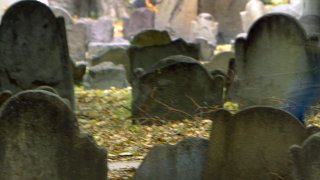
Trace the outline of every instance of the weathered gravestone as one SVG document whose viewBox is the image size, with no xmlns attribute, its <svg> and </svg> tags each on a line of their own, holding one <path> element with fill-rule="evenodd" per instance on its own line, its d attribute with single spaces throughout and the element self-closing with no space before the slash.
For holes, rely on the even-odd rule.
<svg viewBox="0 0 320 180">
<path fill-rule="evenodd" d="M 41 179 L 52 180 L 69 180 L 71 179 L 84 180 L 92 179 L 97 180 L 102 180 L 106 179 L 106 155 L 105 151 L 97 147 L 92 138 L 85 134 L 80 133 L 76 118 L 72 111 L 64 101 L 58 96 L 50 92 L 38 90 L 30 90 L 18 93 L 9 99 L 1 108 L 0 125 L 1 129 L 0 138 L 0 175 L 1 179 L 12 180 L 16 180 L 20 179 L 27 180 Z"/>
<path fill-rule="evenodd" d="M 171 39 L 167 31 L 149 30 L 145 30 L 135 35 L 130 42 L 131 45 L 141 47 L 159 45 L 165 45 L 171 43 Z"/>
<path fill-rule="evenodd" d="M 237 36 L 236 35 L 242 32 L 241 23 L 240 12 L 244 9 L 246 4 L 249 0 L 199 0 L 199 13 L 210 13 L 215 18 L 218 23 L 219 21 L 219 32 L 220 34 L 218 40 L 220 42 L 228 43 L 233 39 Z"/>
<path fill-rule="evenodd" d="M 98 0 L 55 0 L 48 0 L 50 6 L 60 7 L 67 10 L 72 16 L 83 17 L 97 17 L 99 9 L 99 7 Z"/>
<path fill-rule="evenodd" d="M 234 115 L 224 109 L 219 111 L 211 118 L 213 119 L 207 158 L 206 165 L 204 171 L 204 180 L 218 179 L 221 180 L 229 180 L 233 179 L 242 180 L 251 180 L 255 179 L 264 180 L 284 179 L 288 180 L 292 179 L 288 150 L 291 145 L 302 143 L 309 135 L 307 129 L 294 117 L 288 113 L 279 109 L 268 107 L 254 107 L 239 112 Z"/>
<path fill-rule="evenodd" d="M 172 42 L 168 44 L 158 45 L 149 46 L 143 47 L 139 47 L 133 46 L 128 49 L 128 53 L 130 61 L 130 80 L 135 79 L 134 71 L 138 68 L 142 68 L 146 71 L 150 68 L 156 63 L 160 61 L 160 60 L 169 56 L 176 55 L 182 55 L 191 57 L 195 59 L 198 59 L 199 51 L 197 46 L 193 44 L 189 44 L 182 40 L 183 39 L 179 39 L 177 40 Z"/>
<path fill-rule="evenodd" d="M 294 177 L 295 180 L 316 180 L 320 179 L 320 160 L 319 156 L 320 146 L 320 133 L 315 133 L 317 134 L 312 135 L 307 139 L 305 140 L 301 146 L 297 145 L 295 145 L 291 146 L 290 151 L 291 157 L 293 161 Z"/>
<path fill-rule="evenodd" d="M 308 36 L 319 36 L 320 34 L 320 16 L 314 15 L 305 15 L 300 18 L 299 21 L 304 28 L 307 33 Z"/>
<path fill-rule="evenodd" d="M 290 16 L 283 14 L 270 14 L 264 16 L 254 23 L 249 32 L 247 38 L 240 38 L 236 40 L 235 51 L 235 67 L 236 77 L 235 82 L 231 88 L 231 96 L 233 100 L 239 102 L 241 107 L 253 105 L 271 105 L 277 107 L 282 107 L 289 94 L 290 89 L 296 86 L 303 86 L 306 78 L 310 74 L 310 69 L 304 45 L 306 41 L 306 33 L 297 20 Z"/>
<path fill-rule="evenodd" d="M 144 30 L 150 29 L 154 29 L 155 13 L 151 10 L 147 8 L 138 8 L 140 9 L 136 9 L 131 15 L 130 18 L 126 19 L 125 19 L 123 28 L 124 38 L 129 39 L 129 40 L 138 33 Z"/>
<path fill-rule="evenodd" d="M 2 23 L 0 27 L 0 58 L 1 62 L 0 69 L 0 82 L 1 80 L 0 91 L 9 90 L 15 93 L 23 90 L 32 89 L 42 85 L 50 86 L 56 89 L 62 97 L 69 99 L 73 108 L 74 102 L 74 95 L 72 78 L 70 70 L 70 60 L 68 52 L 64 22 L 62 18 L 56 18 L 49 8 L 44 4 L 34 1 L 21 1 L 10 7 L 3 17 Z"/>
<path fill-rule="evenodd" d="M 202 173 L 204 161 L 206 160 L 205 156 L 207 151 L 208 145 L 208 140 L 200 138 L 189 137 L 174 145 L 157 145 L 153 147 L 145 157 L 143 162 L 137 170 L 133 179 L 140 180 L 148 180 L 152 179 L 161 180 L 161 179 L 166 180 L 202 180 Z"/>
<path fill-rule="evenodd" d="M 116 65 L 111 62 L 104 62 L 91 67 L 90 66 L 87 73 L 84 77 L 83 83 L 85 88 L 94 89 L 107 89 L 111 87 L 124 88 L 128 86 L 128 83 L 126 75 L 126 71 L 123 65 L 119 64 L 120 65 Z"/>
<path fill-rule="evenodd" d="M 260 0 L 251 0 L 246 4 L 245 11 L 240 12 L 241 19 L 242 23 L 242 28 L 244 32 L 247 32 L 251 25 L 259 18 L 264 15 L 265 11 L 265 8 L 263 2 Z"/>
<path fill-rule="evenodd" d="M 90 33 L 88 37 L 90 42 L 105 42 L 103 43 L 111 42 L 113 39 L 113 31 L 114 29 L 112 20 L 105 16 L 103 16 L 93 22 L 90 27 Z"/>
<path fill-rule="evenodd" d="M 138 74 L 138 80 L 133 85 L 132 117 L 135 123 L 148 124 L 157 123 L 161 123 L 162 120 L 182 120 L 188 118 L 192 118 L 196 116 L 206 116 L 206 112 L 211 111 L 218 107 L 221 107 L 223 102 L 222 96 L 224 80 L 221 76 L 212 78 L 200 63 L 194 59 L 186 56 L 177 55 L 168 57 L 155 64 L 154 67 L 140 74 Z"/>
<path fill-rule="evenodd" d="M 158 11 L 156 14 L 155 21 L 155 25 L 156 29 L 161 30 L 167 30 L 173 39 L 179 38 L 183 38 L 185 41 L 189 41 L 189 38 L 191 33 L 191 29 L 192 21 L 196 19 L 198 12 L 198 0 L 162 0 L 158 5 Z"/>
</svg>

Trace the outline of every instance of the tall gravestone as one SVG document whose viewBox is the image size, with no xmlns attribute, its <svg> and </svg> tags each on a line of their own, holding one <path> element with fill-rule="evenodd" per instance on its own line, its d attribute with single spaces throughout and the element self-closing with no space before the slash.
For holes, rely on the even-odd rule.
<svg viewBox="0 0 320 180">
<path fill-rule="evenodd" d="M 229 112 L 225 110 L 218 111 L 212 118 L 212 126 L 208 150 L 206 165 L 204 171 L 204 180 L 209 180 L 213 179 L 226 180 L 236 179 L 239 180 L 251 180 L 255 179 L 264 180 L 284 179 L 288 180 L 292 179 L 292 174 L 288 152 L 289 147 L 294 144 L 301 144 L 308 136 L 308 131 L 299 121 L 287 112 L 275 108 L 267 107 L 252 107 L 239 112 L 233 115 Z"/>
<path fill-rule="evenodd" d="M 160 61 L 148 70 L 137 75 L 138 80 L 134 83 L 133 88 L 132 115 L 134 122 L 144 124 L 161 123 L 161 121 L 178 120 L 189 119 L 198 116 L 206 117 L 206 112 L 214 110 L 214 109 L 222 106 L 222 95 L 224 82 L 222 77 L 211 77 L 202 65 L 194 59 L 190 57 L 178 55 L 179 56 L 170 56 Z"/>
<path fill-rule="evenodd" d="M 33 89 L 39 86 L 50 86 L 56 89 L 63 98 L 67 98 L 74 106 L 74 98 L 73 83 L 70 68 L 70 61 L 66 38 L 66 32 L 64 27 L 63 18 L 56 18 L 50 9 L 44 4 L 34 1 L 21 1 L 10 7 L 3 17 L 0 29 L 0 79 L 1 83 L 0 87 L 0 91 L 9 90 L 15 93 L 24 90 Z"/>
<path fill-rule="evenodd" d="M 304 81 L 310 74 L 310 69 L 305 49 L 306 37 L 306 33 L 297 20 L 290 16 L 282 14 L 270 14 L 264 16 L 254 23 L 249 32 L 247 38 L 240 38 L 236 40 L 235 49 L 235 66 L 236 78 L 231 88 L 231 96 L 233 100 L 239 102 L 241 107 L 253 105 L 271 105 L 277 107 L 281 107 L 285 104 L 285 100 L 289 98 L 291 89 L 295 87 L 304 86 Z"/>
<path fill-rule="evenodd" d="M 293 170 L 294 178 L 296 180 L 315 180 L 320 179 L 320 160 L 319 156 L 320 146 L 320 133 L 315 133 L 317 134 L 312 135 L 301 144 L 303 145 L 295 145 L 291 146 L 290 150 L 290 154 L 293 161 L 293 166 L 294 172 Z"/>
<path fill-rule="evenodd" d="M 218 23 L 219 21 L 219 35 L 218 42 L 227 43 L 231 42 L 229 41 L 236 37 L 236 35 L 242 32 L 241 23 L 241 18 L 239 13 L 244 9 L 246 4 L 249 0 L 199 0 L 199 13 L 210 13 L 215 18 Z"/>
<path fill-rule="evenodd" d="M 18 93 L 12 97 L 1 107 L 0 126 L 1 130 L 0 137 L 0 175 L 1 179 L 12 180 L 18 179 L 29 180 L 39 179 L 54 180 L 68 180 L 72 179 L 83 180 L 93 179 L 94 180 L 106 180 L 107 169 L 105 160 L 106 156 L 105 151 L 97 147 L 92 138 L 85 134 L 80 133 L 76 118 L 69 106 L 58 96 L 47 91 L 37 90 L 30 90 Z"/>
</svg>

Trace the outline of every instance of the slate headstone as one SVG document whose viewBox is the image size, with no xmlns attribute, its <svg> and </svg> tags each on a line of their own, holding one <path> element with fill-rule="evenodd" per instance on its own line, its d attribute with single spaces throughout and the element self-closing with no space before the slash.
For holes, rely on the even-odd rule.
<svg viewBox="0 0 320 180">
<path fill-rule="evenodd" d="M 124 35 L 124 39 L 125 38 L 130 40 L 132 37 L 133 36 L 140 32 L 144 30 L 150 29 L 154 29 L 155 14 L 156 13 L 151 10 L 147 8 L 138 8 L 131 14 L 129 19 L 125 21 L 124 22 L 123 31 Z"/>
<path fill-rule="evenodd" d="M 319 156 L 320 146 L 320 133 L 317 133 L 312 135 L 307 139 L 303 142 L 301 146 L 297 145 L 295 145 L 291 146 L 290 150 L 290 154 L 293 161 L 293 166 L 294 172 L 293 170 L 294 178 L 296 180 L 315 180 L 320 179 L 320 160 Z"/>
<path fill-rule="evenodd" d="M 235 82 L 231 88 L 231 96 L 233 100 L 238 102 L 242 108 L 252 105 L 270 105 L 276 107 L 280 107 L 284 106 L 285 102 L 289 95 L 289 91 L 296 86 L 302 86 L 306 78 L 309 74 L 310 67 L 308 62 L 305 48 L 306 38 L 306 33 L 296 19 L 291 16 L 283 14 L 269 14 L 264 16 L 254 23 L 249 32 L 247 38 L 237 38 L 235 46 L 235 67 L 236 77 Z"/>
<path fill-rule="evenodd" d="M 175 180 L 179 179 L 188 180 L 201 180 L 204 161 L 206 160 L 205 156 L 207 151 L 208 142 L 206 139 L 193 137 L 189 137 L 174 145 L 155 145 L 149 152 L 144 159 L 143 163 L 139 167 L 136 171 L 135 175 L 133 179 L 138 180 L 162 179 L 169 180 Z"/>
<path fill-rule="evenodd" d="M 142 46 L 140 47 L 159 45 L 165 45 L 171 43 L 171 39 L 167 31 L 149 30 L 145 30 L 135 35 L 130 42 L 131 45 L 134 46 Z"/>
<path fill-rule="evenodd" d="M 167 44 L 142 47 L 137 47 L 133 46 L 128 49 L 128 53 L 130 61 L 130 80 L 134 79 L 134 72 L 136 68 L 141 68 L 145 70 L 147 70 L 152 67 L 155 63 L 159 62 L 160 60 L 169 56 L 176 55 L 182 55 L 191 57 L 195 59 L 198 59 L 199 53 L 198 47 L 194 44 L 189 44 L 182 40 L 183 39 L 179 39 Z"/>
<path fill-rule="evenodd" d="M 214 109 L 222 106 L 222 95 L 224 82 L 223 78 L 219 76 L 214 78 L 210 76 L 203 66 L 193 58 L 179 55 L 168 57 L 160 61 L 150 69 L 137 75 L 139 80 L 135 82 L 132 87 L 133 98 L 132 105 L 132 117 L 135 123 L 146 124 L 157 124 L 163 121 L 190 119 L 197 116 L 206 117 L 206 112 L 214 110 Z"/>
<path fill-rule="evenodd" d="M 3 17 L 2 23 L 0 27 L 0 57 L 1 61 L 0 70 L 1 91 L 5 90 L 9 90 L 15 93 L 23 90 L 32 89 L 42 85 L 50 86 L 56 89 L 62 97 L 69 99 L 73 108 L 74 102 L 74 97 L 73 84 L 70 67 L 70 62 L 64 25 L 62 18 L 56 18 L 50 9 L 45 5 L 36 1 L 22 1 L 15 4 L 9 8 Z"/>
<path fill-rule="evenodd" d="M 239 112 L 233 115 L 229 112 L 225 110 L 221 110 L 215 113 L 212 119 L 212 127 L 210 137 L 207 159 L 204 171 L 204 180 L 218 179 L 223 180 L 229 180 L 234 179 L 241 180 L 256 179 L 263 180 L 284 179 L 288 180 L 292 179 L 290 160 L 288 154 L 288 150 L 291 145 L 302 143 L 308 136 L 307 129 L 294 117 L 287 112 L 275 108 L 267 107 L 252 107 Z"/>
<path fill-rule="evenodd" d="M 36 90 L 30 90 L 18 93 L 5 102 L 1 108 L 0 125 L 1 129 L 0 138 L 0 173 L 1 179 L 15 179 L 32 180 L 37 179 L 58 180 L 66 180 L 70 179 L 87 180 L 89 179 L 102 180 L 106 179 L 107 168 L 105 159 L 106 155 L 105 151 L 97 147 L 92 138 L 89 136 L 80 132 L 75 115 L 65 102 L 57 95 L 46 91 Z"/>
</svg>

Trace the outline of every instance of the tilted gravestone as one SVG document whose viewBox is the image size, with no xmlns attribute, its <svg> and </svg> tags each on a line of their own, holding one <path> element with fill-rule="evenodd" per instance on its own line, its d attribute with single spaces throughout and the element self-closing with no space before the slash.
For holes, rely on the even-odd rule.
<svg viewBox="0 0 320 180">
<path fill-rule="evenodd" d="M 149 152 L 145 157 L 143 162 L 137 170 L 133 179 L 140 180 L 160 179 L 171 180 L 175 180 L 179 179 L 184 180 L 202 180 L 202 172 L 208 145 L 208 140 L 200 138 L 193 137 L 189 137 L 174 145 L 155 145 Z"/>
<path fill-rule="evenodd" d="M 247 38 L 240 38 L 236 40 L 235 49 L 235 68 L 236 76 L 235 83 L 232 85 L 230 97 L 235 101 L 239 102 L 241 107 L 253 105 L 271 105 L 277 107 L 282 107 L 284 102 L 289 97 L 289 91 L 295 86 L 302 86 L 305 80 L 310 74 L 310 69 L 305 48 L 306 38 L 306 34 L 304 30 L 295 18 L 284 14 L 269 14 L 264 16 L 254 23 L 249 32 Z"/>
<path fill-rule="evenodd" d="M 27 90 L 19 93 L 10 98 L 1 108 L 0 123 L 1 130 L 0 137 L 0 175 L 1 179 L 15 179 L 32 180 L 36 179 L 59 180 L 68 180 L 72 179 L 85 180 L 91 179 L 98 180 L 104 180 L 106 177 L 106 155 L 105 151 L 97 147 L 92 138 L 85 134 L 80 133 L 76 118 L 72 111 L 64 101 L 57 95 L 47 91 L 37 90 Z"/>
<path fill-rule="evenodd" d="M 34 1 L 22 1 L 9 8 L 3 17 L 2 23 L 0 27 L 0 82 L 1 80 L 0 91 L 9 90 L 15 93 L 24 90 L 33 89 L 39 86 L 50 86 L 56 89 L 63 98 L 67 98 L 71 103 L 73 108 L 74 102 L 74 95 L 72 78 L 70 70 L 70 61 L 66 38 L 66 32 L 64 27 L 63 18 L 56 18 L 50 9 L 44 4 Z"/>
<path fill-rule="evenodd" d="M 297 145 L 295 145 L 291 146 L 290 151 L 291 157 L 293 161 L 293 166 L 294 172 L 293 170 L 294 178 L 296 180 L 316 180 L 320 179 L 320 160 L 319 156 L 320 146 L 320 133 L 315 133 L 317 134 L 312 135 L 307 139 L 303 142 L 301 146 Z"/>
<path fill-rule="evenodd" d="M 128 19 L 124 21 L 123 31 L 124 35 L 124 38 L 129 39 L 129 40 L 135 35 L 140 32 L 144 30 L 150 29 L 154 29 L 154 25 L 155 13 L 151 10 L 147 8 L 138 8 L 132 13 Z"/>
<path fill-rule="evenodd" d="M 145 46 L 164 45 L 171 43 L 171 39 L 167 31 L 149 30 L 145 30 L 135 35 L 130 42 L 131 45 L 136 46 L 144 47 Z"/>
<path fill-rule="evenodd" d="M 146 71 L 150 68 L 156 63 L 160 61 L 160 60 L 169 56 L 176 55 L 182 55 L 191 57 L 195 59 L 198 59 L 199 51 L 197 46 L 193 44 L 189 44 L 182 40 L 183 39 L 179 39 L 177 40 L 172 42 L 168 44 L 158 45 L 149 46 L 143 47 L 137 47 L 133 46 L 128 49 L 128 53 L 130 61 L 130 80 L 135 79 L 134 71 L 138 68 L 142 68 Z"/>
<path fill-rule="evenodd" d="M 132 115 L 134 122 L 143 124 L 162 123 L 162 121 L 178 120 L 182 120 L 187 118 L 191 119 L 196 116 L 206 116 L 206 112 L 211 111 L 218 107 L 222 107 L 222 97 L 224 81 L 220 76 L 212 78 L 200 63 L 194 59 L 186 56 L 177 55 L 168 57 L 155 64 L 154 67 L 144 72 L 139 72 L 142 74 L 137 74 L 138 78 L 132 89 L 133 94 L 132 111 Z"/>
<path fill-rule="evenodd" d="M 206 164 L 204 171 L 204 180 L 218 179 L 221 180 L 229 180 L 234 179 L 241 180 L 256 179 L 263 180 L 284 179 L 288 180 L 292 179 L 290 161 L 288 154 L 289 147 L 294 144 L 300 144 L 308 137 L 309 133 L 305 127 L 294 117 L 288 113 L 279 109 L 268 107 L 252 107 L 239 112 L 233 115 L 229 112 L 225 110 L 218 111 L 212 118 L 212 126 Z"/>
</svg>

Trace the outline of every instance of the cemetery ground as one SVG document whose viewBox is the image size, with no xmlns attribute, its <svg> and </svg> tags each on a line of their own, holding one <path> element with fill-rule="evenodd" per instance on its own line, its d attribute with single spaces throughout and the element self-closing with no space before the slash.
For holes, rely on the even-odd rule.
<svg viewBox="0 0 320 180">
<path fill-rule="evenodd" d="M 133 126 L 131 119 L 130 107 L 131 99 L 131 89 L 129 88 L 121 89 L 111 88 L 107 90 L 86 90 L 81 86 L 77 86 L 75 90 L 77 102 L 77 109 L 76 113 L 79 123 L 81 129 L 91 134 L 99 145 L 108 150 L 108 158 L 107 160 L 109 164 L 123 162 L 141 162 L 148 151 L 156 144 L 174 144 L 189 136 L 208 138 L 210 133 L 211 124 L 211 120 L 196 118 L 192 120 L 184 120 L 176 122 L 171 122 L 160 125 L 145 126 L 137 124 Z M 132 168 L 123 168 L 123 167 L 116 170 L 113 169 L 109 169 L 108 178 L 113 180 L 120 179 L 130 179 L 133 175 L 136 169 Z M 320 114 L 318 114 L 308 118 L 307 124 L 320 125 Z M 225 103 L 225 107 L 231 109 L 236 109 L 236 104 L 229 102 Z M 320 111 L 319 107 L 314 107 L 314 111 Z"/>
</svg>

